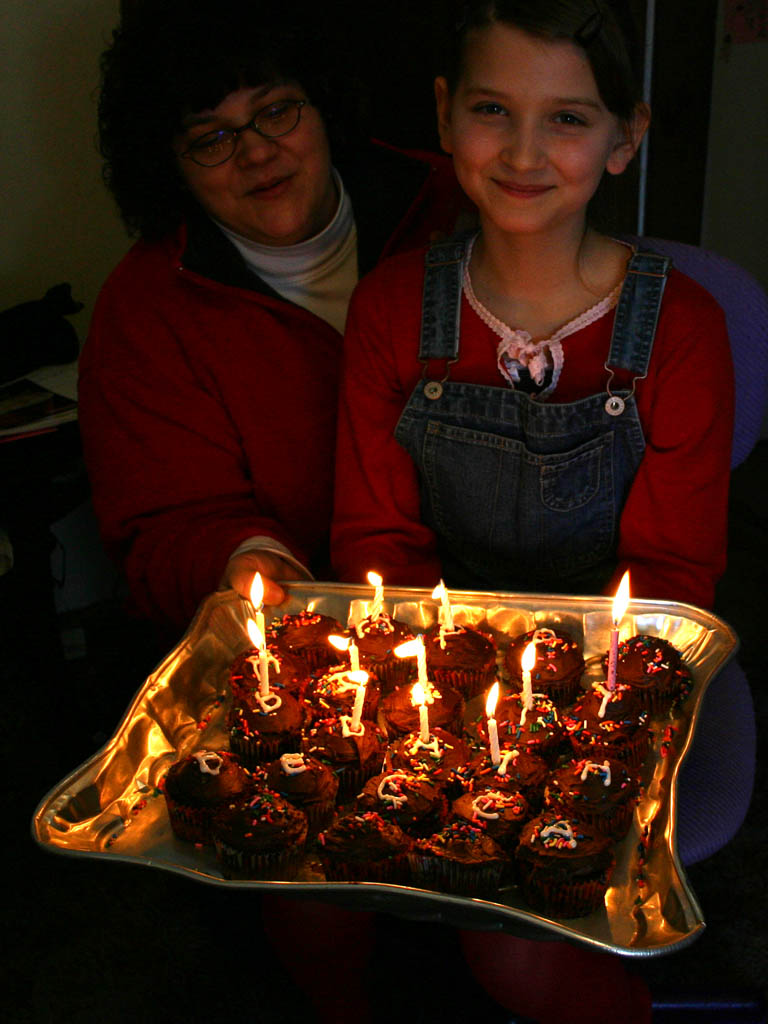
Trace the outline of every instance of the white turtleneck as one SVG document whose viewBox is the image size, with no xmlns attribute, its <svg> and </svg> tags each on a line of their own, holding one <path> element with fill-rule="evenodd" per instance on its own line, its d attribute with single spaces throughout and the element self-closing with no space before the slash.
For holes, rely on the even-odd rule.
<svg viewBox="0 0 768 1024">
<path fill-rule="evenodd" d="M 218 224 L 242 255 L 248 267 L 285 299 L 293 302 L 314 313 L 343 333 L 349 301 L 358 279 L 357 262 L 357 235 L 351 203 L 339 175 L 334 169 L 334 178 L 339 194 L 339 202 L 335 215 L 325 229 L 315 236 L 295 245 L 287 246 L 267 246 L 254 242 Z"/>
</svg>

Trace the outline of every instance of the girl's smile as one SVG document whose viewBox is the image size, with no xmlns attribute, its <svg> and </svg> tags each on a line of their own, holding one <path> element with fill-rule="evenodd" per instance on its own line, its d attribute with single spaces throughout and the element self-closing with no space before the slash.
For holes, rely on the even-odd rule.
<svg viewBox="0 0 768 1024">
<path fill-rule="evenodd" d="M 546 41 L 504 24 L 498 23 L 469 35 L 461 79 L 452 95 L 444 78 L 438 78 L 435 85 L 442 147 L 453 155 L 455 170 L 463 188 L 478 207 L 484 234 L 494 230 L 515 234 L 533 234 L 568 226 L 582 232 L 588 203 L 606 170 L 615 175 L 625 169 L 642 137 L 644 122 L 626 126 L 604 106 L 585 53 L 569 41 Z"/>
</svg>

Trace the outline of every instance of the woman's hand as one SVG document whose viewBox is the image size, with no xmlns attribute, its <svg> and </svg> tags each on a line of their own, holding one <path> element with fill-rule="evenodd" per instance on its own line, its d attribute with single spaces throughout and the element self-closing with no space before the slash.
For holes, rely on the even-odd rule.
<svg viewBox="0 0 768 1024">
<path fill-rule="evenodd" d="M 286 599 L 285 590 L 274 581 L 278 579 L 298 579 L 302 577 L 293 566 L 272 552 L 256 550 L 237 554 L 228 561 L 219 589 L 232 588 L 244 598 L 249 598 L 252 583 L 256 572 L 261 573 L 264 589 L 263 604 L 268 605 L 279 605 Z"/>
</svg>

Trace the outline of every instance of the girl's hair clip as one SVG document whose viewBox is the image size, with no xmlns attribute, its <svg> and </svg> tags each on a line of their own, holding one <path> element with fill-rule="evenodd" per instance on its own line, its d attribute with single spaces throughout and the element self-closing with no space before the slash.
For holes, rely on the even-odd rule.
<svg viewBox="0 0 768 1024">
<path fill-rule="evenodd" d="M 602 28 L 604 19 L 604 14 L 596 0 L 592 0 L 594 11 L 578 29 L 574 33 L 573 37 L 575 41 L 585 48 L 593 42 L 600 32 Z"/>
</svg>

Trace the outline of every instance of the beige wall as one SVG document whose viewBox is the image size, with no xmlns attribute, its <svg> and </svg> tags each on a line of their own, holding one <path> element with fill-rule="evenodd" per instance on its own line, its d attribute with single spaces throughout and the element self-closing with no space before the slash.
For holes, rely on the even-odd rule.
<svg viewBox="0 0 768 1024">
<path fill-rule="evenodd" d="M 713 92 L 702 238 L 702 245 L 732 259 L 751 271 L 768 291 L 768 40 L 723 45 L 723 0 L 720 0 L 717 36 L 718 43 L 714 61 Z"/>
<path fill-rule="evenodd" d="M 118 18 L 118 0 L 2 0 L 0 7 L 0 35 L 3 57 L 0 66 L 0 98 L 3 114 L 3 138 L 0 147 L 0 173 L 2 212 L 0 255 L 0 309 L 43 295 L 47 288 L 62 281 L 71 281 L 74 296 L 87 307 L 72 319 L 82 339 L 85 335 L 96 295 L 106 275 L 130 243 L 100 179 L 100 160 L 96 147 L 96 101 L 99 57 Z"/>
</svg>

